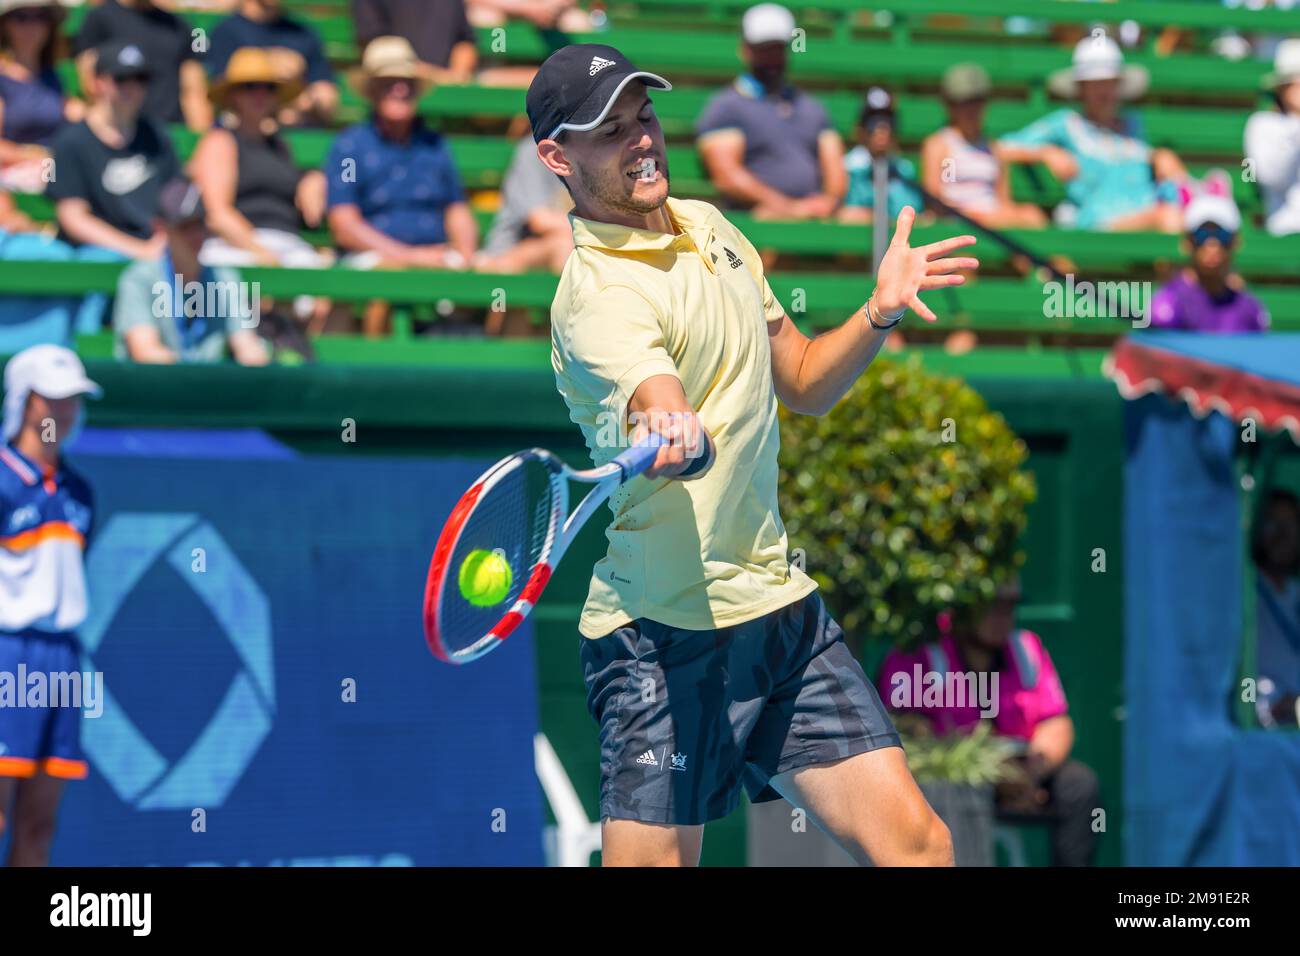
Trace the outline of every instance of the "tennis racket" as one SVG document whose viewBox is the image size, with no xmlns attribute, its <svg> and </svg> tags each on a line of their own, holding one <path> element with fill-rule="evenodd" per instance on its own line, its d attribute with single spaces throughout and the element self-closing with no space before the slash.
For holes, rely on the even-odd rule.
<svg viewBox="0 0 1300 956">
<path fill-rule="evenodd" d="M 461 496 L 440 533 L 429 567 L 423 605 L 424 632 L 429 649 L 439 659 L 456 665 L 471 662 L 499 646 L 529 614 L 578 531 L 604 501 L 621 485 L 650 468 L 664 439 L 654 432 L 601 467 L 575 471 L 551 453 L 538 447 L 515 453 L 493 465 Z M 465 594 L 467 562 L 481 565 L 487 589 Z M 594 486 L 569 515 L 570 481 Z M 707 454 L 700 455 L 681 477 L 701 472 L 711 458 L 712 444 Z"/>
</svg>

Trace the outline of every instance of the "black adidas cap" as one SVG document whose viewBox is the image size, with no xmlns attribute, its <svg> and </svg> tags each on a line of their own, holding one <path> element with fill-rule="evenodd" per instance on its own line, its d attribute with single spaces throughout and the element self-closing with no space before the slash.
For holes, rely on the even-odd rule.
<svg viewBox="0 0 1300 956">
<path fill-rule="evenodd" d="M 586 131 L 593 129 L 603 121 L 617 98 L 630 81 L 641 78 L 648 86 L 665 90 L 672 88 L 670 83 L 658 75 L 637 69 L 614 47 L 601 44 L 573 44 L 558 50 L 543 62 L 527 91 L 526 106 L 535 141 L 552 138 L 564 130 Z"/>
</svg>

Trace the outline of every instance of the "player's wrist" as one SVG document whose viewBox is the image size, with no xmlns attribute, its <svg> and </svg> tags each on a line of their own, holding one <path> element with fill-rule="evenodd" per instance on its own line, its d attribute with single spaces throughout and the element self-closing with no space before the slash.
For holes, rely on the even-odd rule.
<svg viewBox="0 0 1300 956">
<path fill-rule="evenodd" d="M 878 331 L 886 331 L 895 327 L 900 323 L 906 312 L 905 307 L 893 313 L 886 314 L 881 310 L 876 302 L 875 293 L 869 298 L 864 310 L 869 324 Z"/>
</svg>

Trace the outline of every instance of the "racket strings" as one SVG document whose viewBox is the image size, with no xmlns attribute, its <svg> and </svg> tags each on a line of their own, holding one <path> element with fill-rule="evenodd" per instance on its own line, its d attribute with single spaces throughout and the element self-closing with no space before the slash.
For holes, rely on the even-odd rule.
<svg viewBox="0 0 1300 956">
<path fill-rule="evenodd" d="M 548 553 L 563 516 L 564 481 L 540 461 L 529 460 L 502 476 L 476 503 L 455 546 L 441 597 L 441 630 L 444 641 L 452 651 L 473 644 L 489 632 L 512 607 L 527 584 L 533 568 Z M 503 598 L 487 607 L 476 606 L 460 592 L 459 572 L 467 558 L 475 551 L 496 552 L 509 564 L 510 584 Z"/>
</svg>

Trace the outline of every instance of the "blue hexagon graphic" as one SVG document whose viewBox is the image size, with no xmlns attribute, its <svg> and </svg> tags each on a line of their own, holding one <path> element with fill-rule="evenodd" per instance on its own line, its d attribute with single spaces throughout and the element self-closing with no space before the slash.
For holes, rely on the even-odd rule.
<svg viewBox="0 0 1300 956">
<path fill-rule="evenodd" d="M 268 598 L 218 533 L 200 515 L 177 513 L 116 513 L 96 536 L 87 559 L 90 613 L 79 632 L 84 650 L 83 669 L 94 670 L 92 660 L 117 612 L 142 577 L 161 556 L 190 584 L 226 634 L 243 666 L 230 685 L 221 703 L 184 754 L 172 765 L 152 746 L 105 686 L 103 714 L 97 719 L 83 721 L 82 745 L 88 756 L 122 800 L 141 809 L 219 808 L 242 775 L 271 729 L 275 708 L 272 635 Z M 206 571 L 193 573 L 191 548 L 198 545 L 206 550 Z"/>
</svg>

